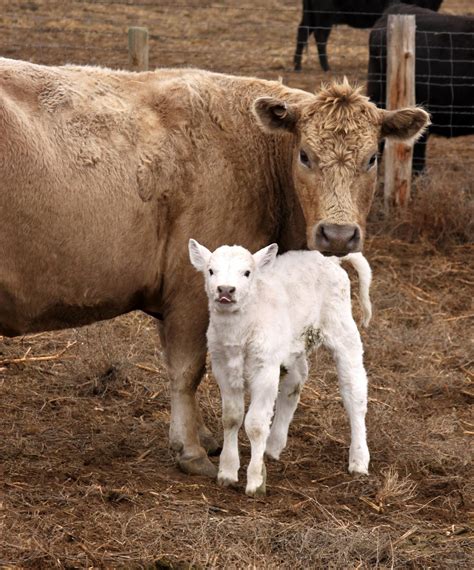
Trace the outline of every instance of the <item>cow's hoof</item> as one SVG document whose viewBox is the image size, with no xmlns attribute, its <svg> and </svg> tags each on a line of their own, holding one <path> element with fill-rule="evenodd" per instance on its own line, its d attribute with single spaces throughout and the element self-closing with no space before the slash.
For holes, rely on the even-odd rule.
<svg viewBox="0 0 474 570">
<path fill-rule="evenodd" d="M 202 456 L 189 458 L 178 457 L 177 461 L 180 469 L 186 474 L 206 476 L 206 477 L 215 478 L 217 474 L 217 470 L 216 466 L 212 463 L 206 455 Z"/>
<path fill-rule="evenodd" d="M 206 432 L 200 434 L 199 438 L 201 444 L 206 451 L 208 455 L 213 456 L 217 456 L 221 454 L 222 448 L 218 442 L 210 432 L 206 431 Z"/>
</svg>

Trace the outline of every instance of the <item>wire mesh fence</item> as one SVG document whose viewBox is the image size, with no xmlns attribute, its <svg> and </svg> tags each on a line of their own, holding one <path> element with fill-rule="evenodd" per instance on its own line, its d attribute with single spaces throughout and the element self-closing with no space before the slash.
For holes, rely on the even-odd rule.
<svg viewBox="0 0 474 570">
<path fill-rule="evenodd" d="M 294 59 L 298 29 L 302 16 L 302 3 L 296 0 L 264 0 L 255 5 L 253 1 L 215 0 L 182 0 L 175 3 L 168 0 L 74 0 L 67 2 L 60 0 L 2 0 L 3 5 L 0 14 L 0 55 L 45 64 L 91 64 L 123 69 L 129 69 L 127 31 L 130 26 L 145 26 L 149 32 L 149 64 L 151 69 L 158 67 L 198 67 L 221 72 L 252 75 L 273 79 L 283 78 L 284 83 L 312 91 L 324 80 L 343 75 L 362 85 L 367 84 L 369 61 L 369 29 L 357 29 L 346 25 L 332 27 L 328 43 L 328 55 L 332 71 L 324 73 L 318 60 L 317 42 L 311 38 L 303 53 L 303 72 L 294 72 Z M 439 134 L 452 136 L 472 133 L 474 110 L 473 83 L 474 33 L 445 30 L 441 32 L 417 32 L 417 103 L 427 105 L 434 118 L 433 130 L 447 126 L 451 129 Z M 377 71 L 372 70 L 369 80 L 384 82 L 385 74 L 383 67 L 385 39 L 370 47 L 383 66 Z M 441 9 L 461 14 L 474 10 L 470 0 L 445 0 Z M 468 151 L 473 139 L 468 139 L 467 148 L 463 148 L 463 157 L 474 165 L 474 150 Z M 430 164 L 444 160 L 443 155 L 429 156 Z M 360 13 L 352 9 L 345 12 L 345 17 L 355 16 Z M 440 99 L 430 97 L 436 91 L 441 93 Z M 334 14 L 330 11 L 322 10 L 325 16 Z M 385 102 L 384 92 L 379 102 Z M 464 43 L 458 41 L 462 36 Z"/>
</svg>

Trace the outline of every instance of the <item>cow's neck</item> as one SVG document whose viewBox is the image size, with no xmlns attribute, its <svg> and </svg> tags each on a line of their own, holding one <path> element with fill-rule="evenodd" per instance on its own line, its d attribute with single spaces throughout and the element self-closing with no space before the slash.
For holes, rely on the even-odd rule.
<svg viewBox="0 0 474 570">
<path fill-rule="evenodd" d="M 278 243 L 280 253 L 291 250 L 306 248 L 305 218 L 295 190 L 292 172 L 292 149 L 293 141 L 290 136 L 286 137 L 270 137 L 268 148 L 269 153 L 267 158 L 270 165 L 272 190 L 274 194 L 278 212 L 277 223 L 275 229 L 275 235 L 271 241 Z"/>
</svg>

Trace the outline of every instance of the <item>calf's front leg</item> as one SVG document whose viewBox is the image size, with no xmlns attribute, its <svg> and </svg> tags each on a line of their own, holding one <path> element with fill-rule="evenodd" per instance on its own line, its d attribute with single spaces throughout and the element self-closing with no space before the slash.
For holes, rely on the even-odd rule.
<svg viewBox="0 0 474 570">
<path fill-rule="evenodd" d="M 275 401 L 277 396 L 280 368 L 279 364 L 261 367 L 250 381 L 250 405 L 245 420 L 245 428 L 251 444 L 251 459 L 247 471 L 247 477 L 246 494 L 250 496 L 257 496 L 266 494 L 266 472 L 264 462 L 264 454 L 270 429 L 270 425 L 273 414 Z"/>
<path fill-rule="evenodd" d="M 235 485 L 238 480 L 238 472 L 240 465 L 238 446 L 238 433 L 244 419 L 244 392 L 243 369 L 243 359 L 240 354 L 222 361 L 217 358 L 212 358 L 212 370 L 220 389 L 222 404 L 222 421 L 224 432 L 224 441 L 219 463 L 218 478 L 218 483 L 224 486 Z"/>
</svg>

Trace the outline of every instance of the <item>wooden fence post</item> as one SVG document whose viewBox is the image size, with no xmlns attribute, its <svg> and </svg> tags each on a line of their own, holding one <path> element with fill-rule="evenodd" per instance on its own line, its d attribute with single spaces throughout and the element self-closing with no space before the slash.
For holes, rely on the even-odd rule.
<svg viewBox="0 0 474 570">
<path fill-rule="evenodd" d="M 128 30 L 128 39 L 129 61 L 131 70 L 136 71 L 147 71 L 148 69 L 149 54 L 148 37 L 148 32 L 147 28 L 139 27 L 130 27 Z"/>
<path fill-rule="evenodd" d="M 415 37 L 416 23 L 414 15 L 389 15 L 387 27 L 387 79 L 386 91 L 387 95 L 386 108 L 391 110 L 416 104 L 415 85 Z M 399 142 L 386 140 L 384 152 L 385 161 L 384 168 L 384 196 L 386 213 L 393 206 L 405 207 L 409 201 L 410 195 L 412 171 L 413 143 Z"/>
</svg>

